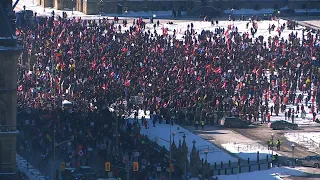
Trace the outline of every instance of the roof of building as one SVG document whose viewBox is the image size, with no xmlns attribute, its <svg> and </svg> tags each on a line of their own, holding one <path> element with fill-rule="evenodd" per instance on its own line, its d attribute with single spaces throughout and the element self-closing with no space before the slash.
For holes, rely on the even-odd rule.
<svg viewBox="0 0 320 180">
<path fill-rule="evenodd" d="M 12 47 L 17 45 L 17 40 L 14 36 L 14 33 L 12 25 L 10 22 L 8 15 L 8 14 L 3 6 L 3 5 L 4 4 L 0 3 L 0 39 L 0 46 L 8 47 Z"/>
</svg>

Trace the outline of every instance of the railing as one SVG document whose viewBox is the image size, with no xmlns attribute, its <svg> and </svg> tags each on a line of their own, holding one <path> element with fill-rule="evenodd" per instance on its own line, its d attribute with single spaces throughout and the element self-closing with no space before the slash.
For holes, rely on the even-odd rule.
<svg viewBox="0 0 320 180">
<path fill-rule="evenodd" d="M 16 126 L 17 125 L 0 125 L 0 133 L 2 133 L 6 132 L 4 133 L 9 132 L 16 132 L 17 131 Z"/>
<path fill-rule="evenodd" d="M 271 160 L 267 159 L 256 161 L 250 161 L 250 159 L 246 160 L 248 161 L 243 161 L 239 160 L 238 163 L 231 163 L 229 160 L 229 163 L 223 163 L 219 164 L 215 163 L 214 165 L 211 165 L 210 171 L 212 176 L 221 175 L 229 175 L 255 171 L 266 170 L 272 168 Z"/>
</svg>

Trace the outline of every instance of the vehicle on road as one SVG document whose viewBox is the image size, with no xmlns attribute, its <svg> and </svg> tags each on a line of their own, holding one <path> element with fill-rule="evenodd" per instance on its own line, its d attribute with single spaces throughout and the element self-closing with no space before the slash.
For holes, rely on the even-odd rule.
<svg viewBox="0 0 320 180">
<path fill-rule="evenodd" d="M 80 166 L 79 168 L 79 172 L 84 175 L 85 179 L 86 180 L 95 180 L 97 179 L 97 175 L 96 173 L 91 167 L 87 166 Z"/>
<path fill-rule="evenodd" d="M 251 123 L 249 121 L 243 120 L 238 117 L 226 117 L 221 119 L 221 123 L 220 124 L 225 127 L 230 128 L 247 128 Z"/>
<path fill-rule="evenodd" d="M 65 168 L 65 170 L 61 172 L 61 176 L 63 180 L 84 180 L 85 178 L 86 177 L 74 168 Z"/>
<path fill-rule="evenodd" d="M 296 160 L 296 164 L 300 166 L 305 166 L 309 167 L 320 168 L 320 156 L 306 156 L 308 157 L 297 159 Z"/>
<path fill-rule="evenodd" d="M 292 129 L 296 129 L 298 128 L 298 124 L 291 123 L 287 121 L 283 120 L 278 120 L 280 121 L 275 121 L 268 124 L 268 126 L 274 130 L 279 130 Z"/>
</svg>

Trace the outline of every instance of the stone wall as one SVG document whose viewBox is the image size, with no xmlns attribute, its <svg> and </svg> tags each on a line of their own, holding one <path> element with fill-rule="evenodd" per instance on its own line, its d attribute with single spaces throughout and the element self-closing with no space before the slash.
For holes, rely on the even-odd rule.
<svg viewBox="0 0 320 180">
<path fill-rule="evenodd" d="M 41 7 L 54 7 L 54 0 L 38 0 L 37 4 L 38 3 Z"/>
</svg>

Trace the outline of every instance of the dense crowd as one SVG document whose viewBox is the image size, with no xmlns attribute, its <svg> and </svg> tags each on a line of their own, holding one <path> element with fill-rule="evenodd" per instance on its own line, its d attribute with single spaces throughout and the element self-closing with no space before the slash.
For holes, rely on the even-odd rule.
<svg viewBox="0 0 320 180">
<path fill-rule="evenodd" d="M 256 36 L 259 22 L 252 20 L 248 23 L 248 33 L 239 33 L 237 27 L 233 27 L 231 22 L 227 28 L 220 28 L 218 20 L 215 24 L 215 31 L 196 32 L 194 28 L 196 24 L 189 24 L 181 39 L 176 39 L 177 29 L 171 35 L 164 27 L 161 34 L 154 29 L 162 25 L 158 22 L 148 30 L 143 19 L 136 19 L 127 29 L 111 20 L 104 19 L 95 21 L 91 20 L 56 18 L 58 19 L 37 17 L 34 24 L 22 27 L 16 33 L 22 42 L 29 60 L 22 60 L 18 68 L 18 102 L 21 108 L 20 130 L 32 137 L 31 147 L 50 155 L 53 136 L 59 140 L 72 139 L 72 147 L 77 157 L 77 152 L 82 149 L 88 154 L 87 148 L 95 149 L 109 141 L 118 143 L 116 132 L 119 131 L 121 138 L 127 138 L 128 143 L 133 145 L 138 143 L 129 132 L 134 128 L 121 116 L 134 109 L 148 109 L 158 120 L 170 118 L 180 123 L 194 124 L 194 121 L 203 121 L 207 124 L 216 122 L 225 113 L 238 115 L 247 120 L 256 121 L 260 118 L 265 122 L 269 112 L 277 114 L 282 106 L 290 103 L 300 106 L 299 102 L 309 106 L 308 102 L 314 102 L 311 109 L 316 113 L 320 98 L 318 61 L 320 52 L 318 35 L 307 31 L 303 31 L 303 39 L 299 38 L 297 33 L 293 32 L 287 37 L 281 36 L 281 32 L 288 27 L 284 24 L 271 30 L 278 31 L 279 36 L 271 37 Z M 116 103 L 119 110 L 117 115 L 108 111 L 107 107 Z M 156 153 L 150 150 L 145 157 L 147 163 L 153 162 L 150 154 Z M 73 103 L 72 107 L 62 108 L 64 99 Z M 309 94 L 307 98 L 295 95 L 298 90 Z M 119 118 L 119 125 L 115 125 L 111 119 Z M 90 157 L 79 164 L 90 164 Z M 269 106 L 269 99 L 273 100 L 273 105 Z M 125 145 L 121 139 L 121 148 Z M 129 147 L 124 152 L 131 152 Z M 98 153 L 103 157 L 103 153 Z"/>
</svg>

